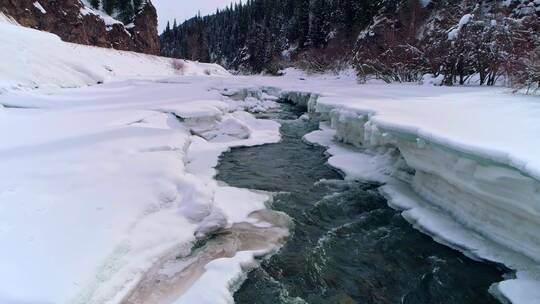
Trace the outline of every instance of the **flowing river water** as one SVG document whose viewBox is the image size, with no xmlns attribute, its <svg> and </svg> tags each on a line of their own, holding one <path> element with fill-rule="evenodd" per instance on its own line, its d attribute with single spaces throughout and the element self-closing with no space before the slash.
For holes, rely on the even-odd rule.
<svg viewBox="0 0 540 304">
<path fill-rule="evenodd" d="M 428 236 L 416 230 L 401 217 L 400 213 L 388 207 L 386 200 L 377 190 L 379 185 L 370 183 L 345 181 L 338 172 L 327 166 L 324 148 L 305 143 L 301 137 L 319 127 L 317 122 L 297 118 L 303 113 L 301 109 L 284 104 L 281 110 L 266 116 L 280 121 L 283 140 L 279 143 L 247 148 L 235 148 L 221 157 L 217 178 L 231 186 L 275 192 L 272 209 L 287 213 L 292 219 L 291 235 L 280 251 L 261 262 L 261 267 L 252 271 L 235 295 L 235 301 L 240 304 L 275 303 L 395 303 L 432 304 L 436 303 L 479 304 L 499 303 L 488 291 L 491 284 L 502 280 L 504 270 L 495 265 L 473 261 L 459 252 L 435 242 Z"/>
</svg>

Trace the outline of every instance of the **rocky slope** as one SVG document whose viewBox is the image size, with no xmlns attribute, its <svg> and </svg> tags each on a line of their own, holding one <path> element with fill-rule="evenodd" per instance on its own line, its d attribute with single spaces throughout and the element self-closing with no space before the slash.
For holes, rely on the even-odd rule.
<svg viewBox="0 0 540 304">
<path fill-rule="evenodd" d="M 12 18 L 20 24 L 29 27 L 50 32 L 60 36 L 62 40 L 75 43 L 133 51 L 151 54 L 158 54 L 160 49 L 157 27 L 157 14 L 155 8 L 149 0 L 145 1 L 134 11 L 129 24 L 125 24 L 107 14 L 100 9 L 95 9 L 82 0 L 49 0 L 45 1 L 25 0 L 0 0 L 0 12 Z"/>
</svg>

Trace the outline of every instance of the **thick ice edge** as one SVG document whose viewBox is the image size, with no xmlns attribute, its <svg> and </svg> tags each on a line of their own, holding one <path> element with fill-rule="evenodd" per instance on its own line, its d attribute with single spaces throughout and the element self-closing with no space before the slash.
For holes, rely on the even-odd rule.
<svg viewBox="0 0 540 304">
<path fill-rule="evenodd" d="M 506 280 L 492 287 L 492 292 L 502 300 L 514 303 L 539 303 L 540 297 L 534 290 L 540 287 L 539 245 L 540 241 L 539 195 L 540 184 L 536 179 L 523 174 L 521 170 L 492 161 L 497 158 L 482 159 L 483 154 L 460 153 L 451 147 L 443 146 L 441 140 L 433 143 L 419 137 L 407 127 L 401 129 L 397 123 L 388 128 L 388 123 L 381 125 L 371 116 L 338 108 L 327 113 L 331 126 L 322 123 L 321 130 L 306 135 L 305 140 L 329 147 L 329 164 L 342 171 L 347 178 L 384 182 L 381 192 L 388 198 L 390 205 L 403 211 L 403 216 L 418 229 L 430 235 L 437 241 L 457 249 L 474 259 L 483 259 L 502 264 L 517 271 L 515 279 Z M 337 142 L 348 143 L 348 147 Z"/>
</svg>

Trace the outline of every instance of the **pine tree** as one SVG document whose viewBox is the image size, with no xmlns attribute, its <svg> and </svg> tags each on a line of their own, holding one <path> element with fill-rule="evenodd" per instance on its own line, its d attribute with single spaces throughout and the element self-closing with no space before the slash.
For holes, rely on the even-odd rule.
<svg viewBox="0 0 540 304">
<path fill-rule="evenodd" d="M 301 48 L 308 42 L 309 27 L 310 23 L 309 21 L 310 9 L 310 0 L 296 0 L 296 11 L 295 15 L 296 21 L 296 26 L 298 43 Z"/>
<path fill-rule="evenodd" d="M 327 37 L 329 33 L 328 14 L 328 10 L 326 6 L 326 0 L 314 0 L 312 6 L 312 17 L 310 22 L 309 33 L 309 43 L 315 47 L 319 47 L 325 44 Z"/>
<path fill-rule="evenodd" d="M 101 0 L 91 0 L 90 3 L 93 8 L 98 9 L 99 9 L 100 1 Z"/>
<path fill-rule="evenodd" d="M 133 4 L 133 0 L 116 0 L 116 7 L 119 13 L 118 18 L 125 24 L 131 23 L 133 20 L 135 13 L 135 12 Z"/>
<path fill-rule="evenodd" d="M 116 9 L 116 0 L 103 0 L 103 8 L 107 14 L 112 15 L 114 12 L 115 7 Z"/>
<path fill-rule="evenodd" d="M 133 0 L 133 5 L 136 13 L 141 9 L 143 2 L 143 0 Z"/>
<path fill-rule="evenodd" d="M 296 57 L 312 47 L 326 48 L 329 35 L 332 31 L 350 32 L 355 28 L 354 24 L 368 24 L 373 13 L 379 9 L 378 4 L 371 4 L 375 1 L 359 0 L 247 0 L 241 2 L 233 3 L 211 16 L 201 17 L 199 13 L 193 18 L 179 25 L 175 22 L 169 34 L 163 33 L 161 39 L 164 55 L 202 60 L 206 57 L 229 68 L 250 72 L 260 72 L 264 70 L 276 70 L 276 63 L 279 59 Z M 346 45 L 350 50 L 356 38 L 352 33 Z M 368 20 L 359 20 L 360 16 L 369 16 Z M 345 22 L 343 17 L 347 14 L 350 20 Z M 402 0 L 384 0 L 375 2 L 398 1 Z M 351 25 L 346 29 L 346 23 Z"/>
</svg>

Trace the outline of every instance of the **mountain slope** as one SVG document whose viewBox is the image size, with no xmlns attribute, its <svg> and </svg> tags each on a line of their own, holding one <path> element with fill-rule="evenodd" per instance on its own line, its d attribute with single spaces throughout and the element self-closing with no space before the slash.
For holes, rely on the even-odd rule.
<svg viewBox="0 0 540 304">
<path fill-rule="evenodd" d="M 187 61 L 135 53 L 69 43 L 60 40 L 57 35 L 31 29 L 6 22 L 0 13 L 0 52 L 2 56 L 0 60 L 0 92 L 8 90 L 23 88 L 58 87 L 77 87 L 96 84 L 119 78 L 185 75 L 228 75 L 229 73 L 219 66 L 211 64 L 197 63 Z"/>
<path fill-rule="evenodd" d="M 12 18 L 21 25 L 53 33 L 59 36 L 65 41 L 82 44 L 141 52 L 151 54 L 158 54 L 160 49 L 157 31 L 157 16 L 155 8 L 149 0 L 143 1 L 120 0 L 115 3 L 111 0 L 107 1 L 65 0 L 52 1 L 20 0 L 0 0 L 0 12 Z"/>
<path fill-rule="evenodd" d="M 329 0 L 251 0 L 242 5 L 235 5 L 208 17 L 198 17 L 168 29 L 161 35 L 162 55 L 221 63 L 225 67 L 247 73 L 264 71 L 274 73 L 280 69 L 291 65 L 313 71 L 323 71 L 342 68 L 346 65 L 354 65 L 362 81 L 374 77 L 389 82 L 396 81 L 400 82 L 419 81 L 427 74 L 448 85 L 470 83 L 493 85 L 504 79 L 527 86 L 538 82 L 540 61 L 540 0 L 477 1 L 463 0 L 391 0 L 369 1 Z"/>
</svg>

